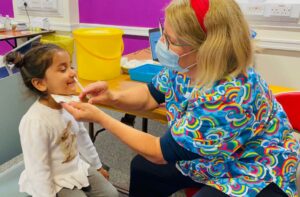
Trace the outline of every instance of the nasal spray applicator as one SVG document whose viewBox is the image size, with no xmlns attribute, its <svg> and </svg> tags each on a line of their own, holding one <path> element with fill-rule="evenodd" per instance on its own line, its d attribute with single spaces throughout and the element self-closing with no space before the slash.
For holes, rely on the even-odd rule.
<svg viewBox="0 0 300 197">
<path fill-rule="evenodd" d="M 76 83 L 82 92 L 84 91 L 84 87 L 82 85 L 75 76 L 74 79 Z M 86 95 L 86 98 L 89 99 L 91 98 L 91 95 Z"/>
<path fill-rule="evenodd" d="M 82 92 L 84 89 L 84 88 L 75 76 L 74 79 L 76 83 Z"/>
</svg>

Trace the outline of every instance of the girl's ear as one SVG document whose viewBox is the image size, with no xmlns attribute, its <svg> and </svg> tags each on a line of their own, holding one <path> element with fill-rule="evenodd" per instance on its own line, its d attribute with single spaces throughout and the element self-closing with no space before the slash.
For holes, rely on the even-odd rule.
<svg viewBox="0 0 300 197">
<path fill-rule="evenodd" d="M 34 77 L 31 81 L 32 85 L 38 90 L 41 92 L 45 92 L 47 90 L 47 86 L 43 79 L 35 78 Z"/>
</svg>

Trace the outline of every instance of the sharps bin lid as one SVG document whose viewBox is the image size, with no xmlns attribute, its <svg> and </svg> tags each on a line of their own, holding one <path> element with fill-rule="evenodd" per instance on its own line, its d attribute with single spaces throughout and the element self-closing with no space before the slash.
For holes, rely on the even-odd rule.
<svg viewBox="0 0 300 197">
<path fill-rule="evenodd" d="M 120 29 L 116 28 L 103 27 L 100 27 L 96 28 L 82 28 L 74 30 L 73 33 L 76 36 L 89 36 L 87 37 L 96 36 L 108 36 L 119 35 L 123 35 L 124 33 L 124 31 Z"/>
</svg>

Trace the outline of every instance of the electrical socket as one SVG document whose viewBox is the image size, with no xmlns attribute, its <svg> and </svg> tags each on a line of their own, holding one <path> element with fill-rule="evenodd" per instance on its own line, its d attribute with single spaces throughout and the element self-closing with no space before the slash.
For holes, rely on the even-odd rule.
<svg viewBox="0 0 300 197">
<path fill-rule="evenodd" d="M 41 0 L 42 4 L 42 7 L 46 9 L 57 9 L 58 1 L 59 0 Z"/>
<path fill-rule="evenodd" d="M 238 3 L 241 9 L 245 15 L 250 24 L 269 27 L 280 27 L 280 26 L 284 27 L 295 28 L 300 29 L 300 0 L 236 0 Z"/>
<path fill-rule="evenodd" d="M 288 17 L 291 16 L 292 9 L 292 5 L 282 4 L 272 4 L 271 7 L 270 12 L 270 16 L 284 16 Z"/>
<path fill-rule="evenodd" d="M 244 11 L 246 15 L 255 16 L 263 16 L 265 11 L 265 6 L 261 4 L 250 4 L 244 7 Z"/>
</svg>

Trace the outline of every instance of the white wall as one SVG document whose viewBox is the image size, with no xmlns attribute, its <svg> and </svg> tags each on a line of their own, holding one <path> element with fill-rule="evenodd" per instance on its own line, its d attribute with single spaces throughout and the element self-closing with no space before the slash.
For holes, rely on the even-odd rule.
<svg viewBox="0 0 300 197">
<path fill-rule="evenodd" d="M 258 46 L 262 46 L 262 52 L 256 55 L 256 68 L 266 80 L 269 84 L 289 87 L 295 89 L 300 90 L 300 30 L 294 29 L 295 30 L 288 29 L 284 30 L 273 30 L 257 29 L 258 35 L 258 40 L 262 40 L 257 42 Z M 267 44 L 263 41 L 269 40 Z"/>
<path fill-rule="evenodd" d="M 284 52 L 280 51 L 278 52 L 270 51 L 270 54 L 260 54 L 256 56 L 256 67 L 258 71 L 266 80 L 269 84 L 288 87 L 300 90 L 300 55 L 290 56 Z"/>
</svg>

